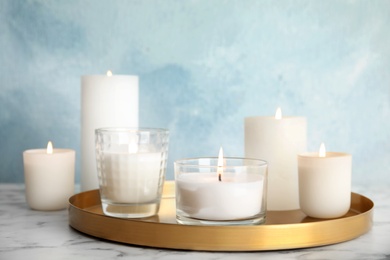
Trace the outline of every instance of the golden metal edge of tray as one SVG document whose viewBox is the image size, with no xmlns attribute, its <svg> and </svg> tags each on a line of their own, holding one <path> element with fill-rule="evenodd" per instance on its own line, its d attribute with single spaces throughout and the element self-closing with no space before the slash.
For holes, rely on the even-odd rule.
<svg viewBox="0 0 390 260">
<path fill-rule="evenodd" d="M 328 245 L 351 240 L 369 231 L 373 224 L 373 213 L 374 203 L 368 198 L 356 193 L 351 193 L 351 207 L 349 212 L 343 217 L 335 219 L 323 220 L 306 217 L 300 210 L 290 211 L 267 211 L 267 221 L 264 225 L 248 226 L 200 226 L 182 225 L 175 222 L 174 181 L 166 181 L 164 187 L 163 198 L 158 216 L 144 219 L 123 219 L 106 216 L 101 211 L 99 191 L 95 190 L 80 193 L 73 196 L 69 199 L 69 225 L 75 229 L 86 234 L 108 240 L 133 245 L 171 249 L 210 251 L 263 251 L 302 248 Z"/>
</svg>

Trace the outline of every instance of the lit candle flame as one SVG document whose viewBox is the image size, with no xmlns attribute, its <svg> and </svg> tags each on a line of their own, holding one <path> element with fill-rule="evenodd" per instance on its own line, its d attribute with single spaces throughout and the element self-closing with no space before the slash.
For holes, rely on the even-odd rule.
<svg viewBox="0 0 390 260">
<path fill-rule="evenodd" d="M 319 151 L 319 157 L 326 157 L 326 151 L 324 143 L 321 143 Z"/>
<path fill-rule="evenodd" d="M 282 119 L 282 112 L 280 107 L 278 107 L 275 114 L 275 119 L 279 120 Z"/>
<path fill-rule="evenodd" d="M 128 146 L 128 153 L 137 153 L 138 151 L 138 144 L 136 143 L 129 143 Z"/>
<path fill-rule="evenodd" d="M 52 154 L 53 152 L 53 145 L 51 141 L 49 141 L 47 146 L 47 150 L 46 153 L 48 154 Z"/>
<path fill-rule="evenodd" d="M 217 166 L 218 166 L 217 170 L 218 176 L 218 180 L 221 181 L 222 181 L 222 180 L 221 176 L 222 178 L 223 168 L 223 150 L 221 146 L 220 148 L 218 158 Z"/>
<path fill-rule="evenodd" d="M 108 70 L 106 74 L 108 77 L 111 77 L 113 74 L 111 70 Z"/>
</svg>

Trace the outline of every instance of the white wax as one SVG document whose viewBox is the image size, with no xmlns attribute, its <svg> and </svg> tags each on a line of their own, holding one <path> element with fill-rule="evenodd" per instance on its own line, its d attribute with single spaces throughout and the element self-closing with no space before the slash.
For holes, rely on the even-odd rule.
<svg viewBox="0 0 390 260">
<path fill-rule="evenodd" d="M 261 212 L 263 193 L 263 179 L 259 176 L 249 176 L 243 180 L 238 181 L 231 179 L 224 179 L 218 182 L 218 176 L 214 173 L 185 173 L 178 176 L 176 180 L 176 192 L 178 207 L 183 211 L 193 218 L 208 220 L 228 220 L 243 219 L 251 217 Z"/>
<path fill-rule="evenodd" d="M 24 171 L 26 191 L 26 199 L 28 204 L 32 209 L 41 210 L 59 210 L 67 207 L 69 197 L 74 194 L 75 157 L 75 151 L 68 149 L 54 149 L 52 154 L 47 154 L 45 149 L 38 149 L 34 150 L 27 150 L 23 152 Z"/>
<path fill-rule="evenodd" d="M 299 208 L 298 172 L 297 171 L 297 155 L 306 151 L 306 131 L 307 133 L 306 119 L 302 117 L 284 117 L 280 120 L 273 117 L 249 117 L 245 119 L 245 157 L 248 158 L 262 159 L 268 162 L 267 210 L 294 210 Z"/>
<path fill-rule="evenodd" d="M 113 203 L 140 203 L 155 202 L 158 198 L 160 193 L 159 190 L 163 183 L 163 173 L 161 173 L 161 153 L 138 153 L 134 154 L 124 153 L 109 153 L 105 152 L 103 156 L 102 166 L 104 169 L 101 178 L 101 194 L 103 199 L 106 199 Z"/>
<path fill-rule="evenodd" d="M 333 218 L 340 217 L 346 214 L 350 208 L 351 198 L 351 179 L 352 155 L 344 153 L 326 152 L 326 157 L 318 157 L 318 153 L 306 153 L 298 156 L 300 202 L 301 210 L 309 216 L 317 218 Z"/>
<path fill-rule="evenodd" d="M 95 154 L 95 129 L 105 127 L 138 127 L 138 76 L 115 75 L 111 76 L 99 75 L 92 76 L 82 76 L 81 81 L 81 190 L 84 191 L 98 188 L 97 172 Z"/>
</svg>

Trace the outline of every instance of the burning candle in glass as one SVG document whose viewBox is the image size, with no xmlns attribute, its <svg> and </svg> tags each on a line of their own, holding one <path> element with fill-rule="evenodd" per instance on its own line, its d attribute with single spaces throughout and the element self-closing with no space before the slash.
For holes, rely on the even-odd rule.
<svg viewBox="0 0 390 260">
<path fill-rule="evenodd" d="M 177 221 L 182 224 L 228 225 L 259 224 L 265 221 L 267 163 L 261 160 L 241 158 L 224 158 L 222 149 L 221 147 L 218 158 L 198 158 L 175 161 L 176 195 Z"/>
</svg>

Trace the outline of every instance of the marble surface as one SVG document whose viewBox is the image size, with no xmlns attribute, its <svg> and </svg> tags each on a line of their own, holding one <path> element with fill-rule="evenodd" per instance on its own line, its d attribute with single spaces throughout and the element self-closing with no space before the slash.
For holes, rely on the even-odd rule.
<svg viewBox="0 0 390 260">
<path fill-rule="evenodd" d="M 278 259 L 390 259 L 390 191 L 388 185 L 376 186 L 369 186 L 363 185 L 353 187 L 353 191 L 368 197 L 375 202 L 373 228 L 367 233 L 353 240 L 338 244 L 314 248 L 268 252 L 244 252 L 240 253 L 214 252 L 201 252 L 155 249 L 127 245 L 110 242 L 88 236 L 76 231 L 68 226 L 68 210 L 49 212 L 36 211 L 29 209 L 25 201 L 23 184 L 0 184 L 0 259 L 109 259 L 124 258 L 147 259 Z"/>
</svg>

